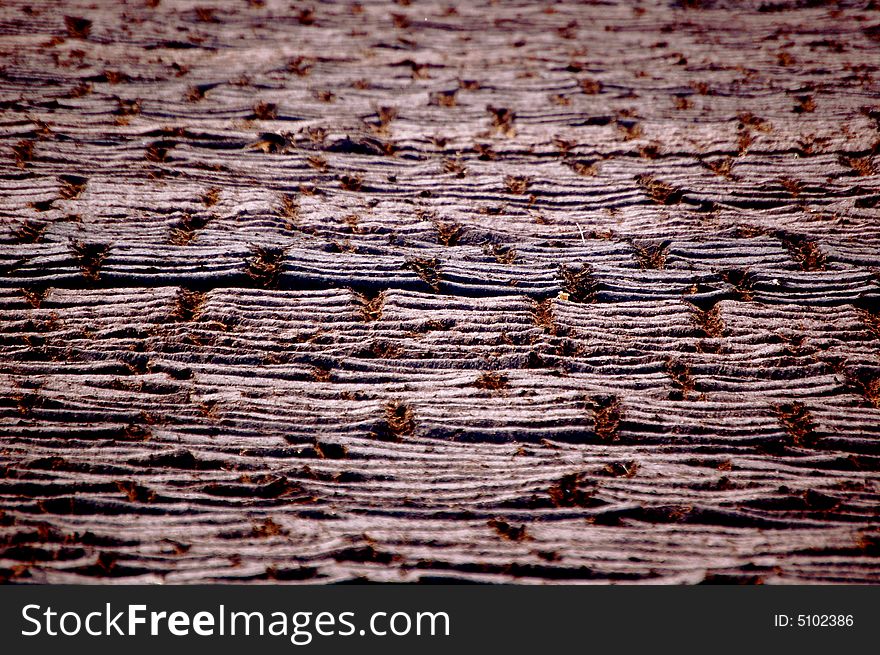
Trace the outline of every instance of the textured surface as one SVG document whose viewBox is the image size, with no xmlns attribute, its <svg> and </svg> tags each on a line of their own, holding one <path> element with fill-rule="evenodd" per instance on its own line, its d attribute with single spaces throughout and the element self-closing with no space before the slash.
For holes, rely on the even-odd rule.
<svg viewBox="0 0 880 655">
<path fill-rule="evenodd" d="M 335 3 L 293 8 L 288 2 L 3 2 L 0 25 L 0 576 L 22 582 L 301 580 L 412 580 L 660 582 L 880 582 L 880 277 L 880 12 L 874 2 L 564 4 Z"/>
</svg>

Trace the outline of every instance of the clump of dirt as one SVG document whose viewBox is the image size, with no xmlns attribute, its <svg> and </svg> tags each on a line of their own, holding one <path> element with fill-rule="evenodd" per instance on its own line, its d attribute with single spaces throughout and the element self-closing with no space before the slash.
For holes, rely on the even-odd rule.
<svg viewBox="0 0 880 655">
<path fill-rule="evenodd" d="M 252 150 L 259 150 L 266 154 L 275 153 L 281 153 L 287 150 L 290 145 L 290 141 L 286 136 L 269 132 L 265 133 L 261 133 L 259 138 L 247 147 Z"/>
<path fill-rule="evenodd" d="M 602 441 L 608 442 L 617 440 L 619 436 L 618 432 L 622 413 L 620 399 L 615 395 L 595 395 L 587 399 L 587 405 L 593 414 L 595 435 Z"/>
<path fill-rule="evenodd" d="M 35 144 L 33 140 L 21 140 L 15 145 L 11 147 L 17 167 L 21 169 L 25 169 L 28 163 L 33 159 L 34 147 Z"/>
<path fill-rule="evenodd" d="M 75 258 L 81 269 L 83 276 L 91 280 L 97 280 L 100 276 L 100 269 L 111 247 L 108 244 L 85 242 L 75 240 L 71 242 L 71 247 L 74 253 Z"/>
<path fill-rule="evenodd" d="M 583 78 L 579 80 L 578 84 L 582 92 L 587 95 L 594 95 L 602 92 L 603 85 L 600 81 L 590 78 Z"/>
<path fill-rule="evenodd" d="M 318 155 L 311 155 L 306 158 L 307 164 L 316 170 L 320 172 L 326 172 L 328 168 L 328 163 L 325 157 Z"/>
<path fill-rule="evenodd" d="M 164 163 L 168 161 L 168 157 L 169 151 L 173 148 L 175 144 L 169 141 L 157 141 L 146 147 L 145 154 L 145 159 L 150 162 L 155 163 Z"/>
<path fill-rule="evenodd" d="M 816 426 L 811 414 L 802 402 L 786 403 L 774 405 L 773 409 L 778 421 L 791 439 L 793 444 L 798 447 L 810 447 L 816 444 L 818 437 L 815 431 Z"/>
<path fill-rule="evenodd" d="M 336 460 L 345 459 L 348 455 L 348 449 L 345 445 L 327 442 L 321 442 L 316 439 L 312 446 L 315 456 L 319 459 L 327 459 Z"/>
<path fill-rule="evenodd" d="M 584 177 L 591 177 L 597 174 L 598 170 L 598 160 L 572 160 L 565 162 L 565 165 L 572 169 L 577 174 Z"/>
<path fill-rule="evenodd" d="M 489 144 L 475 143 L 472 148 L 477 155 L 477 158 L 482 161 L 491 161 L 497 159 L 497 154 Z"/>
<path fill-rule="evenodd" d="M 20 290 L 26 303 L 33 308 L 39 308 L 42 302 L 45 298 L 48 292 L 48 288 L 35 287 L 30 288 L 22 288 Z"/>
<path fill-rule="evenodd" d="M 280 202 L 279 212 L 282 217 L 286 219 L 285 226 L 289 229 L 294 226 L 299 217 L 300 207 L 297 198 L 291 194 L 279 194 L 279 204 Z"/>
<path fill-rule="evenodd" d="M 855 157 L 841 156 L 838 161 L 844 166 L 852 170 L 857 176 L 871 176 L 878 174 L 878 169 L 871 156 L 859 157 Z"/>
<path fill-rule="evenodd" d="M 253 117 L 260 120 L 275 120 L 278 115 L 278 107 L 275 103 L 271 103 L 260 101 L 253 106 Z"/>
<path fill-rule="evenodd" d="M 249 278 L 256 284 L 264 288 L 277 288 L 283 267 L 284 248 L 256 246 L 252 248 L 253 256 L 247 260 L 247 267 L 246 272 Z"/>
<path fill-rule="evenodd" d="M 804 183 L 791 177 L 780 177 L 779 181 L 783 188 L 790 193 L 793 198 L 798 198 L 805 188 Z"/>
<path fill-rule="evenodd" d="M 493 529 L 503 538 L 512 541 L 518 542 L 528 540 L 531 538 L 528 533 L 525 525 L 515 526 L 504 520 L 499 518 L 487 520 L 487 526 Z"/>
<path fill-rule="evenodd" d="M 345 174 L 340 177 L 340 187 L 345 190 L 353 192 L 357 192 L 362 191 L 364 179 L 363 175 L 357 174 Z"/>
<path fill-rule="evenodd" d="M 213 187 L 206 190 L 199 198 L 206 207 L 211 207 L 217 204 L 220 198 L 221 188 Z"/>
<path fill-rule="evenodd" d="M 270 517 L 268 517 L 260 522 L 254 524 L 251 531 L 251 536 L 255 538 L 267 538 L 277 536 L 286 536 L 290 532 Z"/>
<path fill-rule="evenodd" d="M 509 380 L 506 374 L 491 371 L 482 373 L 474 382 L 473 385 L 480 389 L 495 391 L 503 390 L 509 387 Z"/>
<path fill-rule="evenodd" d="M 847 386 L 861 395 L 874 407 L 880 408 L 880 373 L 864 368 L 850 368 L 845 371 Z"/>
<path fill-rule="evenodd" d="M 373 545 L 367 544 L 366 546 L 347 548 L 334 554 L 333 558 L 338 562 L 374 563 L 387 565 L 395 560 L 396 556 L 391 553 L 377 550 Z"/>
<path fill-rule="evenodd" d="M 442 161 L 442 168 L 443 172 L 455 175 L 458 178 L 462 178 L 466 176 L 467 170 L 460 158 L 444 158 Z"/>
<path fill-rule="evenodd" d="M 390 123 L 398 117 L 398 112 L 397 108 L 390 106 L 381 106 L 376 109 L 376 120 L 372 122 L 367 122 L 367 126 L 378 136 L 386 136 L 390 134 Z"/>
<path fill-rule="evenodd" d="M 642 137 L 644 133 L 642 125 L 637 121 L 620 119 L 616 123 L 618 131 L 621 133 L 625 141 L 629 141 L 638 139 Z"/>
<path fill-rule="evenodd" d="M 190 86 L 186 91 L 184 95 L 184 99 L 188 102 L 193 103 L 199 102 L 205 98 L 206 92 L 204 87 L 200 86 Z"/>
<path fill-rule="evenodd" d="M 445 107 L 454 107 L 458 104 L 456 99 L 457 89 L 450 90 L 447 90 L 432 92 L 429 97 L 429 105 Z"/>
<path fill-rule="evenodd" d="M 90 33 L 91 28 L 93 24 L 91 20 L 81 17 L 65 16 L 64 20 L 67 33 L 70 38 L 83 39 L 87 39 Z"/>
<path fill-rule="evenodd" d="M 748 127 L 756 129 L 763 132 L 768 133 L 772 131 L 772 124 L 762 118 L 757 116 L 751 112 L 744 111 L 737 114 L 737 118 L 743 128 Z"/>
<path fill-rule="evenodd" d="M 637 475 L 640 466 L 634 459 L 626 462 L 622 462 L 616 461 L 607 463 L 596 474 L 609 477 L 618 477 L 631 478 Z"/>
<path fill-rule="evenodd" d="M 153 502 L 157 494 L 153 491 L 132 481 L 117 481 L 116 486 L 127 498 L 130 502 L 147 503 Z"/>
<path fill-rule="evenodd" d="M 735 160 L 730 156 L 726 156 L 719 159 L 711 160 L 701 160 L 702 164 L 715 174 L 730 180 L 734 180 L 737 179 L 732 170 Z"/>
<path fill-rule="evenodd" d="M 298 56 L 288 61 L 287 66 L 288 70 L 298 76 L 303 77 L 309 75 L 314 67 L 315 61 L 309 57 Z"/>
<path fill-rule="evenodd" d="M 484 252 L 493 256 L 498 263 L 503 264 L 512 264 L 516 261 L 517 253 L 513 247 L 493 244 L 487 248 L 484 248 Z"/>
<path fill-rule="evenodd" d="M 687 302 L 687 304 L 691 310 L 691 318 L 703 335 L 707 338 L 721 338 L 724 334 L 725 327 L 721 317 L 720 307 L 716 305 L 707 310 L 703 310 Z"/>
<path fill-rule="evenodd" d="M 756 279 L 752 273 L 745 269 L 727 269 L 719 273 L 720 278 L 724 281 L 733 286 L 733 290 L 736 298 L 741 301 L 752 301 Z"/>
</svg>

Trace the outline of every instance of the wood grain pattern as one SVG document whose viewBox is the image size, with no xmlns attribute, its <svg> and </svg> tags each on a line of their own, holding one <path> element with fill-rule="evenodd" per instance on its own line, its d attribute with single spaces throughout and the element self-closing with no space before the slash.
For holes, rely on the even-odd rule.
<svg viewBox="0 0 880 655">
<path fill-rule="evenodd" d="M 747 583 L 880 581 L 880 14 L 876 2 L 433 3 L 159 2 L 12 2 L 0 9 L 0 579 L 17 582 L 389 581 Z"/>
</svg>

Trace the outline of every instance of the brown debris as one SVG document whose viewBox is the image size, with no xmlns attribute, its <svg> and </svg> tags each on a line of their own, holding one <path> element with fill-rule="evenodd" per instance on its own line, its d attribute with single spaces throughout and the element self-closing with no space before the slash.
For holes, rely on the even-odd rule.
<svg viewBox="0 0 880 655">
<path fill-rule="evenodd" d="M 510 193 L 518 195 L 524 195 L 531 183 L 531 178 L 524 176 L 515 176 L 507 175 L 504 179 L 505 186 Z"/>
<path fill-rule="evenodd" d="M 525 525 L 515 526 L 500 518 L 495 518 L 487 521 L 487 526 L 493 529 L 503 538 L 512 541 L 525 541 L 531 538 L 528 533 Z"/>
<path fill-rule="evenodd" d="M 25 169 L 27 165 L 33 158 L 34 144 L 34 140 L 22 140 L 12 147 L 13 155 L 18 168 Z"/>
<path fill-rule="evenodd" d="M 565 265 L 561 265 L 558 270 L 563 282 L 563 287 L 572 302 L 587 303 L 591 303 L 596 302 L 599 285 L 593 275 L 592 268 L 585 264 L 578 269 L 570 268 Z"/>
<path fill-rule="evenodd" d="M 440 281 L 439 264 L 437 258 L 414 258 L 406 261 L 404 266 L 414 271 L 418 277 L 436 292 L 439 292 Z"/>
<path fill-rule="evenodd" d="M 171 314 L 174 320 L 185 322 L 193 321 L 199 314 L 206 300 L 206 293 L 188 289 L 182 287 L 179 289 L 174 302 L 174 308 Z"/>
<path fill-rule="evenodd" d="M 480 389 L 497 391 L 509 388 L 509 382 L 507 374 L 492 371 L 482 373 L 473 383 L 474 386 Z"/>
<path fill-rule="evenodd" d="M 656 244 L 650 244 L 640 245 L 630 240 L 630 244 L 634 248 L 635 254 L 641 268 L 644 269 L 660 270 L 664 269 L 669 245 L 668 241 Z"/>
<path fill-rule="evenodd" d="M 48 223 L 31 220 L 26 220 L 13 230 L 13 236 L 16 241 L 20 243 L 39 243 L 43 238 L 44 234 L 48 227 Z"/>
<path fill-rule="evenodd" d="M 373 437 L 385 441 L 399 441 L 401 437 L 414 435 L 415 429 L 415 423 L 414 414 L 411 406 L 403 402 L 394 400 L 386 403 L 384 407 L 384 419 L 373 431 Z"/>
<path fill-rule="evenodd" d="M 676 204 L 682 201 L 683 192 L 664 182 L 657 180 L 652 176 L 644 173 L 636 178 L 637 183 L 644 189 L 651 200 L 658 204 L 669 205 Z"/>
<path fill-rule="evenodd" d="M 513 138 L 516 134 L 514 124 L 516 117 L 516 113 L 508 108 L 498 107 L 487 105 L 486 109 L 490 114 L 492 126 L 496 132 L 504 136 Z"/>
<path fill-rule="evenodd" d="M 65 16 L 64 19 L 66 30 L 69 37 L 79 39 L 88 39 L 92 25 L 92 21 L 88 19 L 79 17 Z"/>
<path fill-rule="evenodd" d="M 100 269 L 111 247 L 107 244 L 84 242 L 75 240 L 71 242 L 71 247 L 78 263 L 82 270 L 82 275 L 91 280 L 98 280 L 100 276 Z"/>
<path fill-rule="evenodd" d="M 818 438 L 815 431 L 816 427 L 811 414 L 802 402 L 793 402 L 774 405 L 773 409 L 779 422 L 792 440 L 794 445 L 800 447 L 809 447 L 814 446 Z"/>
<path fill-rule="evenodd" d="M 672 357 L 668 357 L 664 359 L 664 370 L 670 379 L 674 390 L 669 394 L 670 400 L 678 400 L 687 399 L 689 394 L 695 390 L 696 383 L 691 374 L 690 366 Z"/>
<path fill-rule="evenodd" d="M 277 118 L 278 114 L 278 107 L 275 103 L 271 103 L 260 101 L 253 106 L 253 115 L 260 120 L 273 120 Z"/>
<path fill-rule="evenodd" d="M 591 397 L 587 401 L 587 405 L 593 411 L 594 429 L 597 437 L 602 441 L 608 442 L 617 440 L 619 426 L 622 415 L 621 404 L 619 398 L 615 395 L 610 395 L 604 396 L 599 395 Z"/>
<path fill-rule="evenodd" d="M 59 190 L 59 198 L 69 200 L 75 199 L 80 196 L 85 189 L 87 182 L 87 178 L 75 175 L 61 175 L 60 177 L 62 184 Z"/>
<path fill-rule="evenodd" d="M 585 472 L 568 474 L 562 477 L 549 487 L 548 492 L 552 505 L 557 508 L 592 507 L 596 506 L 597 502 L 594 498 L 596 491 L 595 487 L 589 480 L 589 475 Z"/>
<path fill-rule="evenodd" d="M 265 288 L 277 288 L 283 267 L 284 249 L 273 247 L 256 246 L 252 248 L 253 256 L 247 260 L 247 275 L 258 285 Z"/>
<path fill-rule="evenodd" d="M 387 292 L 383 291 L 372 295 L 352 291 L 355 302 L 359 307 L 364 321 L 369 322 L 377 321 L 381 318 Z"/>
</svg>

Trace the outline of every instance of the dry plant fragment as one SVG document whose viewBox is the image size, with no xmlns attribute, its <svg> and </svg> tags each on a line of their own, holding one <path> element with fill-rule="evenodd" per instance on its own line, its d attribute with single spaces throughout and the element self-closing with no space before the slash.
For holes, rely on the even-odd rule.
<svg viewBox="0 0 880 655">
<path fill-rule="evenodd" d="M 175 298 L 174 307 L 172 314 L 173 318 L 179 321 L 184 322 L 193 321 L 199 314 L 206 300 L 206 293 L 184 288 L 180 288 Z"/>
<path fill-rule="evenodd" d="M 485 108 L 490 113 L 492 125 L 496 132 L 508 137 L 512 137 L 517 134 L 513 126 L 516 116 L 515 112 L 507 108 L 499 107 L 489 105 Z"/>
<path fill-rule="evenodd" d="M 34 145 L 34 140 L 22 140 L 12 147 L 13 155 L 17 166 L 22 169 L 26 168 L 27 163 L 31 161 L 33 157 Z"/>
<path fill-rule="evenodd" d="M 871 156 L 859 157 L 853 157 L 841 156 L 839 160 L 842 165 L 849 168 L 860 176 L 870 176 L 878 173 L 878 169 Z"/>
</svg>

